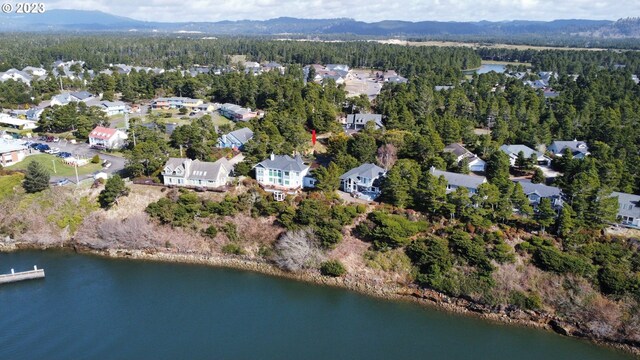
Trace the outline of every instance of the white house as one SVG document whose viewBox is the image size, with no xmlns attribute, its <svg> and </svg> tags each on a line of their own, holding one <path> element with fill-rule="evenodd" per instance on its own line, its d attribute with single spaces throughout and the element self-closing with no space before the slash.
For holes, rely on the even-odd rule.
<svg viewBox="0 0 640 360">
<path fill-rule="evenodd" d="M 32 76 L 27 73 L 26 72 L 15 69 L 10 69 L 5 72 L 1 72 L 0 75 L 0 81 L 3 82 L 10 80 L 20 81 L 28 85 L 30 85 L 32 78 Z"/>
<path fill-rule="evenodd" d="M 28 155 L 28 150 L 26 146 L 18 144 L 17 142 L 13 141 L 0 140 L 0 164 L 3 166 L 7 166 L 12 165 L 23 160 Z"/>
<path fill-rule="evenodd" d="M 284 193 L 294 193 L 302 188 L 304 183 L 303 179 L 309 171 L 309 166 L 304 163 L 299 154 L 294 157 L 286 155 L 277 155 L 271 154 L 269 158 L 255 165 L 256 179 L 261 186 L 267 191 L 278 192 L 276 199 Z"/>
<path fill-rule="evenodd" d="M 170 186 L 196 187 L 207 188 L 219 188 L 225 186 L 228 182 L 233 166 L 226 158 L 222 158 L 214 162 L 204 162 L 197 160 L 193 160 L 186 158 L 170 158 L 164 167 L 162 173 L 164 184 Z"/>
<path fill-rule="evenodd" d="M 108 115 L 106 116 L 111 116 L 119 114 L 124 114 L 126 111 L 126 105 L 124 102 L 118 101 L 101 101 L 99 105 L 99 107 Z"/>
<path fill-rule="evenodd" d="M 613 197 L 617 197 L 619 205 L 617 216 L 620 223 L 624 225 L 633 227 L 640 228 L 640 195 L 631 194 L 618 192 L 614 192 L 610 195 Z"/>
<path fill-rule="evenodd" d="M 466 159 L 468 166 L 470 171 L 475 172 L 484 172 L 486 165 L 485 161 L 484 161 L 474 154 L 469 151 L 460 144 L 456 143 L 452 143 L 444 148 L 443 152 L 448 152 L 453 154 L 456 158 L 456 162 L 459 164 Z"/>
<path fill-rule="evenodd" d="M 226 103 L 221 105 L 218 110 L 221 115 L 230 119 L 234 121 L 246 121 L 259 115 L 254 111 L 248 108 L 244 108 L 240 106 L 235 104 Z"/>
<path fill-rule="evenodd" d="M 382 114 L 370 114 L 360 113 L 358 114 L 350 114 L 346 116 L 343 121 L 343 126 L 346 131 L 358 131 L 364 129 L 367 123 L 372 122 L 377 130 L 383 127 L 382 118 Z"/>
<path fill-rule="evenodd" d="M 486 178 L 483 176 L 468 175 L 438 170 L 434 167 L 431 167 L 430 172 L 432 175 L 438 177 L 443 176 L 447 182 L 447 186 L 446 191 L 448 193 L 455 191 L 458 187 L 463 187 L 467 188 L 470 194 L 476 193 L 479 186 L 487 182 Z"/>
<path fill-rule="evenodd" d="M 0 114 L 0 125 L 17 129 L 22 130 L 32 130 L 37 128 L 38 126 L 36 122 L 31 120 L 26 120 L 15 118 L 6 114 Z"/>
<path fill-rule="evenodd" d="M 514 145 L 504 145 L 500 146 L 500 150 L 509 156 L 511 166 L 515 166 L 516 161 L 520 152 L 522 152 L 525 158 L 528 159 L 535 157 L 537 165 L 549 166 L 551 159 L 540 152 L 532 149 L 525 145 L 519 144 Z"/>
<path fill-rule="evenodd" d="M 373 200 L 379 196 L 380 192 L 380 183 L 386 172 L 386 170 L 374 164 L 366 163 L 346 172 L 340 178 L 341 182 L 340 186 L 341 190 L 350 193 L 361 193 Z"/>
<path fill-rule="evenodd" d="M 77 92 L 68 92 L 57 95 L 53 97 L 50 102 L 50 105 L 53 106 L 57 105 L 62 106 L 66 105 L 72 102 L 88 102 L 95 99 L 94 95 L 86 91 L 79 91 Z"/>
<path fill-rule="evenodd" d="M 120 130 L 111 128 L 107 128 L 99 126 L 94 128 L 89 135 L 89 143 L 91 147 L 105 149 L 117 149 L 122 148 L 125 144 L 128 137 L 126 133 Z"/>
</svg>

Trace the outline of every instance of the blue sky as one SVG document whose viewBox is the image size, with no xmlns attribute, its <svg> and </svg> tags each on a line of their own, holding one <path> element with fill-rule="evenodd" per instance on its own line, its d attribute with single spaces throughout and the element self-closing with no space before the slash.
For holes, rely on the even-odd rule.
<svg viewBox="0 0 640 360">
<path fill-rule="evenodd" d="M 97 10 L 141 20 L 156 21 L 210 21 L 251 19 L 260 20 L 285 16 L 307 18 L 332 18 L 345 17 L 363 21 L 398 20 L 420 21 L 425 20 L 450 21 L 469 21 L 488 20 L 492 21 L 513 20 L 594 19 L 616 20 L 623 17 L 640 16 L 640 0 L 430 0 L 309 0 L 305 1 L 293 0 L 179 0 L 148 0 L 144 1 L 126 0 L 44 0 L 48 9 L 59 8 L 91 10 Z"/>
</svg>

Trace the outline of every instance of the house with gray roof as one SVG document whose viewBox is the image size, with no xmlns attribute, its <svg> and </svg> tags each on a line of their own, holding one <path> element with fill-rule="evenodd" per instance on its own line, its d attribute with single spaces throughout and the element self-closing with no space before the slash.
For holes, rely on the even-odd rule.
<svg viewBox="0 0 640 360">
<path fill-rule="evenodd" d="M 548 147 L 548 151 L 549 151 L 555 155 L 561 157 L 566 149 L 569 149 L 575 158 L 581 159 L 585 157 L 590 154 L 589 152 L 588 145 L 583 141 L 579 141 L 575 139 L 572 141 L 555 141 Z"/>
<path fill-rule="evenodd" d="M 254 134 L 252 130 L 248 128 L 240 128 L 242 129 L 235 130 L 223 135 L 218 138 L 218 148 L 232 148 L 242 150 L 244 146 L 249 140 L 253 138 Z"/>
<path fill-rule="evenodd" d="M 0 72 L 0 82 L 4 82 L 8 80 L 20 81 L 28 85 L 30 85 L 31 82 L 33 77 L 29 74 L 23 71 L 22 71 L 15 69 L 10 69 L 5 72 Z"/>
<path fill-rule="evenodd" d="M 57 105 L 62 106 L 66 105 L 72 102 L 88 102 L 95 99 L 94 95 L 86 91 L 80 91 L 76 92 L 67 92 L 54 96 L 51 100 L 50 105 L 53 106 Z"/>
<path fill-rule="evenodd" d="M 454 191 L 460 187 L 464 187 L 468 189 L 470 194 L 476 193 L 479 186 L 487 182 L 486 178 L 483 176 L 469 175 L 450 172 L 438 170 L 434 167 L 431 167 L 430 172 L 432 175 L 438 177 L 442 176 L 447 181 L 447 185 L 446 192 L 449 193 Z"/>
<path fill-rule="evenodd" d="M 638 228 L 640 228 L 640 195 L 631 194 L 618 192 L 612 192 L 611 197 L 617 197 L 619 206 L 618 208 L 617 217 L 621 224 L 627 226 Z"/>
<path fill-rule="evenodd" d="M 304 183 L 303 179 L 309 172 L 310 166 L 304 163 L 300 155 L 293 157 L 286 155 L 277 155 L 271 154 L 269 158 L 259 163 L 254 167 L 257 181 L 266 191 L 277 192 L 281 195 L 284 193 L 294 193 L 302 188 Z"/>
<path fill-rule="evenodd" d="M 235 104 L 225 103 L 218 108 L 219 113 L 223 116 L 228 118 L 234 121 L 247 121 L 259 115 L 254 111 L 248 108 L 244 108 L 240 106 Z"/>
<path fill-rule="evenodd" d="M 475 172 L 484 172 L 486 165 L 485 161 L 484 161 L 474 154 L 469 151 L 463 146 L 457 143 L 453 143 L 446 146 L 443 150 L 443 152 L 447 152 L 452 154 L 456 157 L 456 161 L 459 166 L 461 162 L 466 161 L 468 165 L 470 171 Z"/>
<path fill-rule="evenodd" d="M 127 108 L 125 103 L 120 101 L 102 101 L 99 103 L 99 107 L 108 115 L 106 116 L 111 116 L 119 114 L 123 114 L 126 112 Z"/>
<path fill-rule="evenodd" d="M 551 159 L 543 154 L 543 153 L 530 148 L 528 146 L 520 144 L 515 144 L 513 145 L 504 145 L 500 146 L 500 150 L 509 156 L 511 166 L 515 166 L 515 163 L 519 153 L 522 152 L 525 158 L 529 159 L 535 157 L 537 165 L 549 166 Z"/>
<path fill-rule="evenodd" d="M 369 163 L 365 163 L 343 174 L 340 178 L 341 183 L 339 188 L 343 191 L 350 193 L 360 193 L 365 195 L 372 200 L 378 197 L 381 191 L 380 192 L 381 181 L 386 174 L 386 170 L 374 164 Z"/>
<path fill-rule="evenodd" d="M 517 182 L 522 186 L 524 194 L 528 197 L 530 202 L 532 206 L 537 207 L 540 203 L 543 198 L 548 198 L 551 202 L 552 206 L 556 209 L 561 208 L 563 204 L 562 195 L 561 189 L 552 186 L 548 186 L 544 184 L 538 183 L 539 184 L 533 183 L 529 180 L 518 180 Z"/>
<path fill-rule="evenodd" d="M 228 182 L 230 174 L 233 169 L 233 165 L 224 157 L 214 162 L 204 162 L 197 160 L 193 160 L 186 158 L 170 158 L 165 165 L 162 172 L 164 185 L 171 186 L 205 188 L 213 189 L 225 186 Z"/>
<path fill-rule="evenodd" d="M 24 160 L 28 153 L 28 148 L 16 141 L 0 140 L 0 165 L 5 166 L 9 166 Z"/>
<path fill-rule="evenodd" d="M 350 131 L 355 132 L 359 131 L 363 129 L 367 123 L 372 122 L 375 124 L 375 128 L 379 129 L 383 127 L 381 114 L 362 114 L 349 114 L 344 121 L 343 125 L 346 131 Z"/>
</svg>

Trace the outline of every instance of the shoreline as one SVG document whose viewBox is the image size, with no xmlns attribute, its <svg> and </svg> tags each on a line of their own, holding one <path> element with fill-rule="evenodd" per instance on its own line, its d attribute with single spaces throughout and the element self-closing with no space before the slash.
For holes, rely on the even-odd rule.
<svg viewBox="0 0 640 360">
<path fill-rule="evenodd" d="M 551 331 L 561 335 L 624 351 L 640 358 L 640 347 L 611 340 L 590 338 L 587 334 L 581 332 L 576 326 L 551 315 L 528 310 L 496 308 L 481 304 L 462 298 L 450 297 L 432 290 L 415 288 L 398 284 L 370 284 L 366 278 L 356 279 L 345 277 L 334 278 L 321 275 L 317 272 L 309 271 L 294 273 L 283 271 L 267 261 L 220 254 L 211 255 L 150 250 L 112 249 L 97 249 L 71 244 L 65 244 L 61 246 L 46 246 L 27 243 L 7 243 L 0 240 L 0 253 L 31 250 L 47 251 L 55 249 L 110 259 L 198 265 L 255 272 L 265 275 L 312 284 L 340 288 L 375 298 L 386 300 L 411 302 L 440 311 L 483 319 L 501 325 L 514 325 Z"/>
</svg>

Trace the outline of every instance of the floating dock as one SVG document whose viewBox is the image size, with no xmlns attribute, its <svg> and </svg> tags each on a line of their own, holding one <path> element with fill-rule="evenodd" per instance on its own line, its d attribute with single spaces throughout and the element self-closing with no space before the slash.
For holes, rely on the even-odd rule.
<svg viewBox="0 0 640 360">
<path fill-rule="evenodd" d="M 43 278 L 45 277 L 45 273 L 43 269 L 39 269 L 35 265 L 33 270 L 21 272 L 16 272 L 12 268 L 10 274 L 6 274 L 0 275 L 0 284 L 10 283 L 19 281 L 35 279 Z"/>
</svg>

